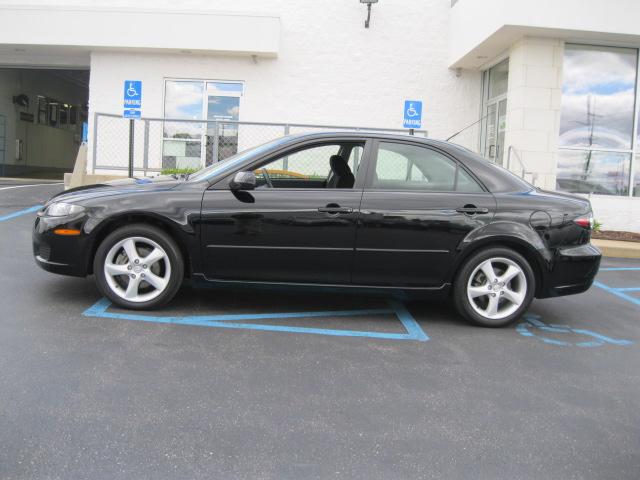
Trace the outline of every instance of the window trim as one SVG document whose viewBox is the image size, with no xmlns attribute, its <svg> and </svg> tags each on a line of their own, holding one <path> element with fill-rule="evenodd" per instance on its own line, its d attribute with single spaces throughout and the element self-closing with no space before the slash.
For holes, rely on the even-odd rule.
<svg viewBox="0 0 640 480">
<path fill-rule="evenodd" d="M 479 180 L 475 174 L 460 161 L 447 152 L 430 145 L 423 144 L 418 142 L 406 141 L 395 139 L 374 139 L 367 160 L 368 165 L 364 189 L 373 192 L 407 192 L 443 194 L 462 194 L 464 195 L 490 193 L 484 184 Z M 454 184 L 454 188 L 457 188 L 458 176 L 458 171 L 461 169 L 470 176 L 473 181 L 480 187 L 480 191 L 474 192 L 465 192 L 454 190 L 439 190 L 417 189 L 378 188 L 373 186 L 373 176 L 377 163 L 379 147 L 380 143 L 394 143 L 404 145 L 409 145 L 433 151 L 451 160 L 456 165 L 456 170 Z"/>
</svg>

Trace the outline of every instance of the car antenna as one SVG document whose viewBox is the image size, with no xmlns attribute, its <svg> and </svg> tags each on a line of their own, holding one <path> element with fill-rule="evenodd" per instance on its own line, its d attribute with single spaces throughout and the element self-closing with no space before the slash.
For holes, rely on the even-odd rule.
<svg viewBox="0 0 640 480">
<path fill-rule="evenodd" d="M 448 137 L 445 141 L 448 141 L 454 137 L 461 133 L 465 130 L 471 127 L 488 117 L 489 114 L 487 114 L 482 117 L 474 122 L 466 126 L 452 135 Z"/>
</svg>

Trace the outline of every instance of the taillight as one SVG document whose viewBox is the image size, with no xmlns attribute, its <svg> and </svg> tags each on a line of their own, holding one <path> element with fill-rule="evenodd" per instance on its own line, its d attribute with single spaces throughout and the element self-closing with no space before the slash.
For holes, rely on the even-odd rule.
<svg viewBox="0 0 640 480">
<path fill-rule="evenodd" d="M 581 227 L 589 230 L 593 229 L 594 224 L 594 220 L 592 215 L 588 215 L 590 216 L 585 216 L 577 218 L 573 220 L 575 224 L 579 225 Z"/>
</svg>

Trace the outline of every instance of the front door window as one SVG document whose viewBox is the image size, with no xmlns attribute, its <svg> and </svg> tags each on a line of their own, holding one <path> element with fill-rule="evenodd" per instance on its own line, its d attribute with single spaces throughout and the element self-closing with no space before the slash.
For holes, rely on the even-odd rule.
<svg viewBox="0 0 640 480">
<path fill-rule="evenodd" d="M 353 188 L 357 169 L 357 163 L 361 155 L 363 145 L 359 143 L 336 143 L 315 145 L 272 159 L 255 170 L 257 182 L 257 188 Z"/>
</svg>

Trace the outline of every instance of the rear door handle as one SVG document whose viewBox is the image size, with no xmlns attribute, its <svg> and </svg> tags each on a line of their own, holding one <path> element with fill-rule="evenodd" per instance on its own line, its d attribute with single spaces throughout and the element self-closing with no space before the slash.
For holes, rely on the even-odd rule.
<svg viewBox="0 0 640 480">
<path fill-rule="evenodd" d="M 353 212 L 353 208 L 349 207 L 340 207 L 337 205 L 329 205 L 325 207 L 320 207 L 318 208 L 318 212 L 333 214 L 344 214 L 351 213 Z"/>
<path fill-rule="evenodd" d="M 484 214 L 489 213 L 489 209 L 484 207 L 468 207 L 464 206 L 466 207 L 457 208 L 456 211 L 460 213 L 469 214 Z"/>
</svg>

